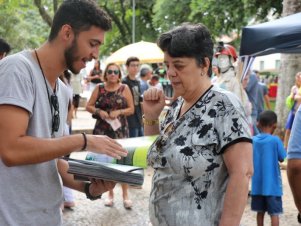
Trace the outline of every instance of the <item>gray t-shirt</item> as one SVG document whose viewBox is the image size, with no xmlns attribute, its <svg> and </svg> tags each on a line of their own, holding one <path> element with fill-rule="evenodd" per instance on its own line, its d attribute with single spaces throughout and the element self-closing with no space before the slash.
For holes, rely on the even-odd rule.
<svg viewBox="0 0 301 226">
<path fill-rule="evenodd" d="M 16 226 L 21 225 L 61 225 L 62 221 L 60 207 L 63 199 L 61 181 L 57 168 L 57 160 L 53 160 L 44 163 L 11 167 L 6 166 L 0 160 L 0 176 L 1 180 L 0 199 L 0 219 L 1 225 L 12 225 Z M 6 104 L 18 106 L 28 111 L 29 115 L 29 121 L 27 135 L 42 138 L 51 138 L 52 117 L 50 105 L 43 76 L 37 63 L 32 56 L 30 51 L 24 51 L 13 55 L 9 56 L 0 61 L 0 105 Z M 55 133 L 55 137 L 62 136 L 67 115 L 68 105 L 68 93 L 64 84 L 58 80 L 56 93 L 59 101 L 60 121 L 59 131 Z M 47 81 L 47 83 L 50 96 L 53 92 Z"/>
<path fill-rule="evenodd" d="M 236 96 L 234 94 L 217 87 L 213 86 L 183 115 L 178 118 L 183 103 L 183 99 L 179 98 L 172 105 L 161 125 L 161 134 L 150 148 L 148 154 L 148 162 L 155 170 L 152 183 L 152 188 L 150 196 L 150 217 L 151 221 L 154 226 L 180 226 L 185 225 L 196 226 L 200 225 L 205 226 L 217 226 L 220 219 L 229 176 L 225 163 L 223 159 L 223 154 L 228 147 L 239 142 L 251 142 L 251 135 L 247 120 L 244 113 L 244 110 Z"/>
</svg>

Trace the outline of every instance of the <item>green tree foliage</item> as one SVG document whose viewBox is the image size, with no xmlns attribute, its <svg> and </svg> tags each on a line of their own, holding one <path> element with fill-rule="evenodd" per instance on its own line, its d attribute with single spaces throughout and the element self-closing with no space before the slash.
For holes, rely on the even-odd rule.
<svg viewBox="0 0 301 226">
<path fill-rule="evenodd" d="M 201 22 L 207 25 L 210 30 L 215 38 L 219 37 L 222 35 L 231 35 L 233 32 L 236 33 L 238 38 L 234 44 L 238 45 L 240 42 L 240 36 L 242 28 L 247 25 L 251 23 L 257 23 L 262 22 L 267 20 L 268 15 L 276 17 L 276 18 L 280 16 L 282 11 L 282 0 L 269 0 L 265 1 L 257 0 L 192 0 L 190 6 L 192 11 L 189 17 L 192 22 Z"/>
<path fill-rule="evenodd" d="M 239 36 L 242 28 L 251 22 L 256 23 L 267 20 L 267 15 L 274 15 L 276 18 L 280 16 L 282 9 L 282 0 L 269 0 L 265 1 L 257 0 L 183 0 L 179 1 L 175 0 L 157 0 L 154 9 L 153 23 L 159 32 L 163 32 L 171 28 L 184 22 L 203 23 L 209 28 L 214 38 L 220 37 L 222 35 L 230 35 L 234 32 Z M 239 42 L 238 38 L 237 45 Z"/>
<path fill-rule="evenodd" d="M 133 13 L 132 6 L 133 0 L 113 0 L 108 0 L 104 1 L 98 1 L 100 6 L 110 15 L 113 21 L 113 30 L 106 35 L 105 45 L 101 49 L 104 54 L 109 54 L 126 45 L 132 43 L 132 23 Z M 153 42 L 156 40 L 157 34 L 153 26 L 152 21 L 153 14 L 152 10 L 154 1 L 150 1 L 136 0 L 135 15 L 135 42 L 141 41 L 141 40 Z"/>
<path fill-rule="evenodd" d="M 1 20 L 0 29 L 0 37 L 4 38 L 12 47 L 12 52 L 16 52 L 21 50 L 25 48 L 34 48 L 38 47 L 41 43 L 45 41 L 47 37 L 49 28 L 43 21 L 39 19 L 40 17 L 39 13 L 33 5 L 31 1 L 26 1 L 8 0 L 1 3 L 0 12 L 0 22 Z"/>
<path fill-rule="evenodd" d="M 264 1 L 258 0 L 165 0 L 135 0 L 136 4 L 135 17 L 135 41 L 137 42 L 141 40 L 155 42 L 159 34 L 167 30 L 184 22 L 201 22 L 208 26 L 214 37 L 218 37 L 224 34 L 230 34 L 234 31 L 239 35 L 242 27 L 253 21 L 253 23 L 265 21 L 271 13 L 277 17 L 281 14 L 282 8 L 282 0 L 268 0 Z M 24 48 L 34 48 L 43 43 L 47 38 L 54 13 L 63 0 L 4 0 L 0 0 L 1 4 L 0 11 L 0 36 L 6 39 L 13 47 L 15 52 Z M 101 50 L 103 54 L 110 54 L 125 45 L 132 43 L 132 19 L 133 13 L 132 8 L 133 0 L 95 0 L 99 5 L 106 10 L 113 20 L 113 28 L 111 32 L 107 33 L 105 43 Z"/>
<path fill-rule="evenodd" d="M 161 33 L 170 29 L 173 27 L 178 25 L 184 22 L 186 22 L 190 21 L 188 17 L 191 13 L 191 11 L 190 4 L 191 0 L 180 0 L 182 1 L 174 0 L 157 0 L 155 5 L 154 6 L 154 15 L 152 19 L 154 25 L 159 33 Z"/>
</svg>

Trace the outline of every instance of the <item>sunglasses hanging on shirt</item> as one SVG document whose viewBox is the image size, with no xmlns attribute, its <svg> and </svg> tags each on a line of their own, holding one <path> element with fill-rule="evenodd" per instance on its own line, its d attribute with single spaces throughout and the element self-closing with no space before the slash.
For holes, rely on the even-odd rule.
<svg viewBox="0 0 301 226">
<path fill-rule="evenodd" d="M 60 122 L 59 108 L 59 104 L 58 99 L 56 93 L 55 93 L 53 94 L 52 94 L 50 99 L 51 101 L 51 103 L 53 107 L 54 111 L 52 115 L 52 133 L 55 132 L 57 132 L 59 130 Z"/>
<path fill-rule="evenodd" d="M 51 111 L 52 119 L 52 125 L 51 132 L 51 136 L 54 137 L 54 132 L 57 132 L 59 129 L 60 123 L 59 104 L 57 94 L 56 96 L 57 80 L 56 82 L 54 90 L 52 95 L 50 96 L 45 76 L 42 68 L 40 62 L 38 55 L 36 50 L 35 49 L 35 54 L 37 58 L 38 63 L 44 79 L 45 84 L 49 102 Z"/>
</svg>

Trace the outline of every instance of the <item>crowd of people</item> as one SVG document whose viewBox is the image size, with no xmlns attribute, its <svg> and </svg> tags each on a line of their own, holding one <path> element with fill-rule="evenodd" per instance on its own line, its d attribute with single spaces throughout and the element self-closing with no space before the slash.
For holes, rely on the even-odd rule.
<svg viewBox="0 0 301 226">
<path fill-rule="evenodd" d="M 265 212 L 271 216 L 271 226 L 279 225 L 279 216 L 283 211 L 281 177 L 278 163 L 288 158 L 288 177 L 297 208 L 301 213 L 300 161 L 301 157 L 300 126 L 300 71 L 296 75 L 296 83 L 287 99 L 291 102 L 284 143 L 273 133 L 277 125 L 277 116 L 271 109 L 266 85 L 260 82 L 258 71 L 249 71 L 243 79 L 239 78 L 236 67 L 238 56 L 234 47 L 220 42 L 215 50 L 210 32 L 205 25 L 185 23 L 160 35 L 157 42 L 164 54 L 164 63 L 160 62 L 155 69 L 149 66 L 142 67 L 139 58 L 135 56 L 129 57 L 125 63 L 126 73 L 123 77 L 119 64 L 109 63 L 102 71 L 99 59 L 99 46 L 103 43 L 106 33 L 112 28 L 110 16 L 91 0 L 71 0 L 63 2 L 55 14 L 48 40 L 37 49 L 27 50 L 8 56 L 11 47 L 4 39 L 0 39 L 0 138 L 0 174 L 2 182 L 0 193 L 1 206 L 0 221 L 8 225 L 62 225 L 61 208 L 75 206 L 71 188 L 83 192 L 91 200 L 101 199 L 103 193 L 108 192 L 105 202 L 106 206 L 113 207 L 115 182 L 91 178 L 90 182 L 77 181 L 68 172 L 68 163 L 63 157 L 77 151 L 92 150 L 86 158 L 108 163 L 126 156 L 127 152 L 115 139 L 157 135 L 147 154 L 148 165 L 154 168 L 149 205 L 150 222 L 154 225 L 207 225 L 239 225 L 249 193 L 252 197 L 251 207 L 257 214 L 257 225 L 263 225 Z M 86 109 L 96 121 L 92 134 L 72 134 L 72 118 L 76 118 L 84 82 L 92 92 L 86 105 Z M 163 83 L 168 78 L 173 90 L 172 100 L 162 121 L 158 118 L 167 105 L 167 98 Z M 131 209 L 135 203 L 130 199 L 127 184 L 121 184 L 124 208 Z M 88 74 L 85 69 L 86 62 L 93 60 L 96 64 Z M 252 180 L 250 192 L 248 185 Z M 301 221 L 300 213 L 297 220 Z"/>
</svg>

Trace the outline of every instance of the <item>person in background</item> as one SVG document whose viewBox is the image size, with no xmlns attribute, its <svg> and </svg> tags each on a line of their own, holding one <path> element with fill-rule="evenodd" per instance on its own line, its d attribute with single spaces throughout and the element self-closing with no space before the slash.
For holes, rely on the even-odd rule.
<svg viewBox="0 0 301 226">
<path fill-rule="evenodd" d="M 289 183 L 294 199 L 295 204 L 298 211 L 297 219 L 300 225 L 301 223 L 301 182 L 300 184 L 301 178 L 301 139 L 300 141 L 301 133 L 301 110 L 299 107 L 297 111 L 295 114 L 294 124 L 293 124 L 287 150 L 288 151 L 287 158 L 287 175 Z"/>
<path fill-rule="evenodd" d="M 55 13 L 48 40 L 40 47 L 34 50 L 26 50 L 6 57 L 0 61 L 0 133 L 1 140 L 0 145 L 0 177 L 2 182 L 0 192 L 0 221 L 2 225 L 62 225 L 61 204 L 63 200 L 62 184 L 71 188 L 85 193 L 88 199 L 99 199 L 102 194 L 115 186 L 114 182 L 92 179 L 91 182 L 76 181 L 72 175 L 67 173 L 68 167 L 68 162 L 60 158 L 63 156 L 88 149 L 98 153 L 106 154 L 117 159 L 127 155 L 127 151 L 122 148 L 116 141 L 106 136 L 86 135 L 86 133 L 63 136 L 68 110 L 69 95 L 66 87 L 58 76 L 68 69 L 73 73 L 79 73 L 86 63 L 99 55 L 99 47 L 104 41 L 105 33 L 111 29 L 111 20 L 106 12 L 98 7 L 94 1 L 88 0 L 69 0 L 63 2 Z"/>
<path fill-rule="evenodd" d="M 94 115 L 92 116 L 97 119 L 94 127 L 93 134 L 100 135 L 105 135 L 114 139 L 120 139 L 129 137 L 128 125 L 127 122 L 126 117 L 134 113 L 133 97 L 129 88 L 126 84 L 121 84 L 121 71 L 118 65 L 114 63 L 109 63 L 104 72 L 104 84 L 101 83 L 96 86 L 87 104 L 86 110 Z M 121 184 L 123 195 L 123 204 L 126 209 L 131 209 L 133 204 L 128 195 L 128 184 Z M 103 162 L 107 161 L 111 161 L 113 160 L 104 155 L 94 155 L 90 152 L 88 159 L 93 158 L 91 159 Z M 112 188 L 109 192 L 108 198 L 105 201 L 105 205 L 109 207 L 113 207 L 114 193 Z"/>
<path fill-rule="evenodd" d="M 158 89 L 163 90 L 163 88 L 160 82 L 159 81 L 159 76 L 155 74 L 155 76 L 154 74 L 148 82 L 149 86 L 150 87 L 154 87 Z"/>
<path fill-rule="evenodd" d="M 86 78 L 86 82 L 88 82 L 89 83 L 90 91 L 93 91 L 95 89 L 96 85 L 103 82 L 102 69 L 101 71 L 100 65 L 100 61 L 97 59 L 95 59 L 94 66 L 92 70 L 90 72 Z"/>
<path fill-rule="evenodd" d="M 164 65 L 161 61 L 159 64 L 158 62 L 158 67 L 155 69 L 154 74 L 158 75 L 160 79 L 164 79 L 162 80 L 166 79 L 166 68 L 165 70 Z"/>
<path fill-rule="evenodd" d="M 295 85 L 291 88 L 290 97 L 290 98 L 293 103 L 291 107 L 290 105 L 290 110 L 287 119 L 285 129 L 284 143 L 284 147 L 287 148 L 291 132 L 291 131 L 295 117 L 295 113 L 296 113 L 300 105 L 301 101 L 301 72 L 297 72 L 295 76 Z"/>
<path fill-rule="evenodd" d="M 257 127 L 258 108 L 258 94 L 259 86 L 257 77 L 254 71 L 249 73 L 249 80 L 246 88 L 245 89 L 248 96 L 248 98 L 252 105 L 251 118 L 252 118 L 253 130 L 253 135 L 255 135 L 259 133 L 259 131 Z"/>
<path fill-rule="evenodd" d="M 252 112 L 252 106 L 246 92 L 246 82 L 248 82 L 248 77 L 245 77 L 241 83 L 240 80 L 237 76 L 235 70 L 234 64 L 237 60 L 237 54 L 235 49 L 232 45 L 226 44 L 219 42 L 216 48 L 215 57 L 213 60 L 214 64 L 216 64 L 220 73 L 215 82 L 214 85 L 224 89 L 233 93 L 238 97 L 242 104 L 246 113 L 249 125 L 253 126 L 251 114 Z M 253 128 L 251 131 L 253 135 Z"/>
<path fill-rule="evenodd" d="M 213 71 L 211 79 L 212 84 L 218 83 L 217 82 L 217 81 L 220 76 L 220 68 L 216 65 L 212 65 L 212 73 Z"/>
<path fill-rule="evenodd" d="M 258 81 L 259 86 L 258 88 L 258 92 L 257 109 L 257 114 L 259 118 L 260 113 L 264 111 L 265 107 L 265 104 L 268 110 L 271 110 L 270 100 L 268 94 L 268 89 L 266 85 L 264 83 L 260 82 L 260 76 L 259 71 L 255 70 L 254 71 L 255 75 L 256 74 Z"/>
<path fill-rule="evenodd" d="M 252 109 L 252 105 L 248 98 L 247 94 L 245 90 L 248 84 L 249 80 L 249 74 L 248 72 L 244 78 L 243 77 L 242 84 L 241 82 L 244 92 L 242 93 L 243 95 L 241 100 L 243 101 L 242 103 L 244 107 L 244 109 L 246 113 L 246 115 L 248 122 L 252 135 L 254 134 L 253 125 L 252 116 L 251 118 Z"/>
<path fill-rule="evenodd" d="M 11 51 L 11 47 L 10 46 L 4 39 L 0 38 L 0 60 L 2 59 Z"/>
<path fill-rule="evenodd" d="M 68 108 L 68 112 L 67 119 L 64 130 L 64 136 L 70 135 L 72 130 L 72 122 L 73 114 L 72 116 L 73 110 L 72 104 L 73 94 L 73 90 L 71 85 L 71 81 L 72 73 L 67 70 L 65 70 L 63 74 L 59 77 L 64 84 L 65 84 L 68 90 L 69 97 Z M 74 197 L 72 189 L 65 186 L 63 186 L 63 191 L 64 201 L 62 207 L 63 211 L 66 208 L 71 208 L 75 206 Z M 69 155 L 67 155 L 64 157 L 69 157 Z"/>
<path fill-rule="evenodd" d="M 202 24 L 190 24 L 186 23 L 168 32 L 161 34 L 157 42 L 164 53 L 164 61 L 167 67 L 167 75 L 170 80 L 177 99 L 172 104 L 160 126 L 158 118 L 165 105 L 165 97 L 162 90 L 151 88 L 145 91 L 143 99 L 144 119 L 144 125 L 145 135 L 151 135 L 160 134 L 150 148 L 147 155 L 148 163 L 154 170 L 149 204 L 150 208 L 149 212 L 152 225 L 171 225 L 175 226 L 190 225 L 215 226 L 220 225 L 239 226 L 247 201 L 249 181 L 253 171 L 252 162 L 252 145 L 251 134 L 243 108 L 238 98 L 232 93 L 211 84 L 211 62 L 213 55 L 213 42 L 208 29 Z"/>
<path fill-rule="evenodd" d="M 142 96 L 143 94 L 149 87 L 148 80 L 151 78 L 152 74 L 152 70 L 149 68 L 145 67 L 140 70 L 140 88 Z"/>
<path fill-rule="evenodd" d="M 122 79 L 122 83 L 126 84 L 130 89 L 133 97 L 134 107 L 134 114 L 128 116 L 127 118 L 129 129 L 129 137 L 138 137 L 143 136 L 142 121 L 142 110 L 141 103 L 142 99 L 141 95 L 140 84 L 139 80 L 136 79 L 136 75 L 137 75 L 139 71 L 140 63 L 139 59 L 136 57 L 129 57 L 126 62 L 126 66 L 128 73 L 126 77 Z"/>
<path fill-rule="evenodd" d="M 84 74 L 85 70 L 86 69 L 82 69 L 79 74 L 73 74 L 72 72 L 71 80 L 72 81 L 70 81 L 73 93 L 72 102 L 72 116 L 73 118 L 77 118 L 77 113 L 81 96 L 80 95 L 82 92 L 83 91 L 82 86 L 82 82 L 84 78 L 83 72 Z"/>
<path fill-rule="evenodd" d="M 286 156 L 286 152 L 282 142 L 278 136 L 274 136 L 273 133 L 277 125 L 277 115 L 272 111 L 268 110 L 263 112 L 259 115 L 258 126 L 260 133 L 253 137 L 253 155 L 254 173 L 252 179 L 252 185 L 251 194 L 252 198 L 251 203 L 251 209 L 257 212 L 257 226 L 264 226 L 264 216 L 267 211 L 271 218 L 271 226 L 279 226 L 279 214 L 283 213 L 282 198 L 283 193 L 282 188 L 281 172 L 280 171 L 279 162 L 283 162 Z"/>
</svg>

